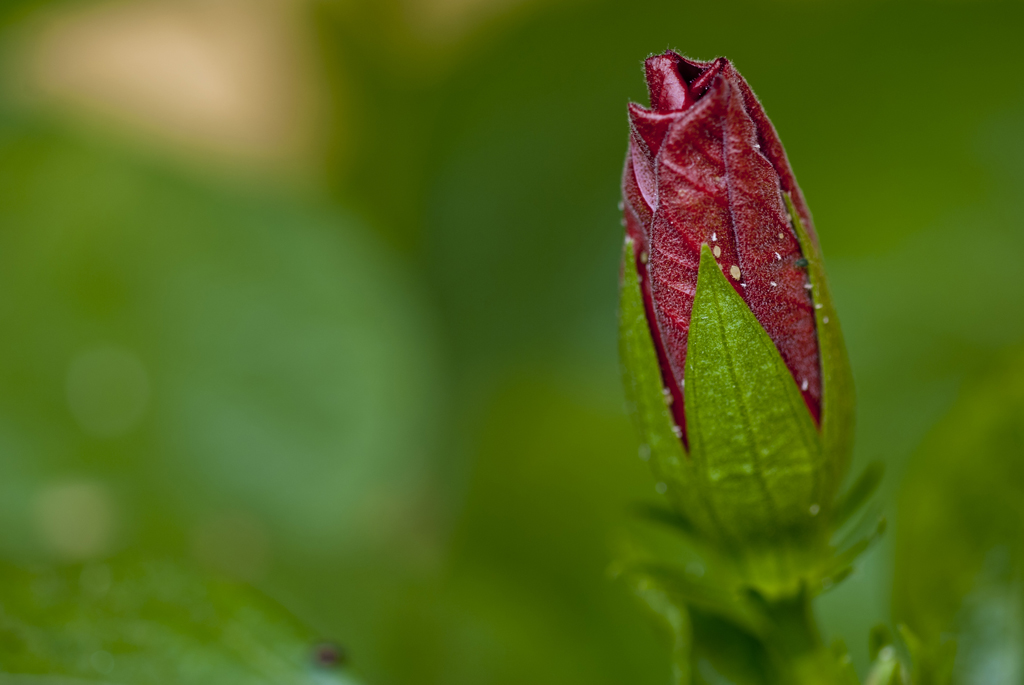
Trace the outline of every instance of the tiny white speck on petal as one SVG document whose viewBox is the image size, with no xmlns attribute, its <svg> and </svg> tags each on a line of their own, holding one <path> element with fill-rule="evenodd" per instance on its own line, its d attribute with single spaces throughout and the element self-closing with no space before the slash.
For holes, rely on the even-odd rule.
<svg viewBox="0 0 1024 685">
<path fill-rule="evenodd" d="M 821 309 L 823 308 L 823 304 L 819 303 L 816 303 L 815 305 L 815 309 Z"/>
<path fill-rule="evenodd" d="M 778 253 L 780 252 L 775 252 L 775 255 L 778 261 L 781 261 L 782 259 L 780 254 Z"/>
<path fill-rule="evenodd" d="M 677 438 L 681 438 L 682 436 L 682 429 L 681 427 L 677 425 L 673 425 L 672 430 L 674 434 Z"/>
<path fill-rule="evenodd" d="M 741 272 L 739 267 L 736 265 L 730 266 L 730 274 L 734 280 L 739 280 L 741 276 Z"/>
<path fill-rule="evenodd" d="M 777 283 L 773 281 L 770 281 L 770 285 L 773 287 L 777 287 Z"/>
<path fill-rule="evenodd" d="M 801 385 L 801 390 L 803 391 L 807 391 L 809 386 L 809 382 L 805 379 L 804 379 Z"/>
<path fill-rule="evenodd" d="M 828 316 L 824 316 L 823 319 L 823 323 L 828 324 L 829 322 L 829 318 Z"/>
<path fill-rule="evenodd" d="M 644 251 L 640 253 L 640 257 L 641 263 L 646 264 L 648 263 L 649 257 L 648 252 Z"/>
<path fill-rule="evenodd" d="M 784 239 L 784 235 L 783 233 L 779 233 L 778 235 L 779 239 Z M 790 220 L 791 222 L 791 218 L 790 216 Z"/>
<path fill-rule="evenodd" d="M 719 258 L 721 255 L 721 249 L 720 247 L 716 245 L 713 249 L 713 253 L 716 258 Z"/>
<path fill-rule="evenodd" d="M 717 241 L 717 233 L 715 232 L 713 232 L 712 237 L 711 236 L 712 241 Z"/>
<path fill-rule="evenodd" d="M 805 283 L 804 286 L 805 289 L 809 290 L 813 289 L 813 284 L 809 283 Z"/>
</svg>

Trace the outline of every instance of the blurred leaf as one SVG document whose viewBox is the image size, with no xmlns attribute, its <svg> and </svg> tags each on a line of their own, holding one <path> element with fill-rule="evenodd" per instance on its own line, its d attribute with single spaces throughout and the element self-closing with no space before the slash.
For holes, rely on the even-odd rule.
<svg viewBox="0 0 1024 685">
<path fill-rule="evenodd" d="M 947 638 L 938 642 L 925 643 L 905 623 L 897 626 L 901 640 L 909 655 L 910 663 L 909 682 L 913 685 L 948 685 L 953 676 L 954 659 L 956 655 L 956 643 Z M 1005 682 L 1009 685 L 1013 681 L 1005 680 L 983 681 L 987 683 Z M 883 654 L 882 659 L 890 655 Z"/>
<path fill-rule="evenodd" d="M 850 488 L 840 496 L 835 506 L 832 516 L 832 525 L 836 528 L 843 526 L 873 495 L 881 482 L 884 472 L 884 465 L 880 462 L 873 462 L 868 465 Z"/>
<path fill-rule="evenodd" d="M 776 683 L 774 670 L 765 649 L 757 640 L 734 625 L 716 617 L 694 612 L 692 616 L 694 637 L 693 661 L 694 683 L 701 685 L 765 685 Z"/>
<path fill-rule="evenodd" d="M 885 647 L 894 644 L 894 638 L 891 631 L 887 625 L 880 624 L 872 628 L 869 637 L 869 655 L 872 660 L 878 658 L 880 651 Z"/>
<path fill-rule="evenodd" d="M 690 685 L 692 681 L 691 651 L 692 647 L 692 628 L 689 615 L 685 605 L 677 603 L 663 590 L 642 580 L 636 584 L 635 592 L 656 615 L 660 617 L 670 637 L 673 668 L 673 685 Z"/>
<path fill-rule="evenodd" d="M 959 636 L 958 671 L 964 682 L 1012 683 L 1024 675 L 1024 579 L 1024 434 L 1024 354 L 1019 350 L 996 359 L 989 375 L 973 381 L 951 412 L 921 446 L 910 468 L 900 501 L 894 601 L 896 616 L 908 625 L 918 650 L 941 675 L 941 647 L 945 635 L 955 631 Z"/>
<path fill-rule="evenodd" d="M 772 670 L 767 653 L 759 638 L 751 630 L 763 629 L 763 621 L 741 597 L 729 594 L 722 588 L 688 579 L 683 571 L 664 567 L 648 566 L 629 571 L 628 577 L 636 594 L 659 619 L 670 638 L 674 683 L 681 685 L 697 684 L 704 685 L 749 685 L 772 682 Z"/>
<path fill-rule="evenodd" d="M 396 538 L 434 539 L 417 528 L 427 499 L 426 465 L 440 403 L 431 319 L 400 265 L 351 216 L 279 193 L 196 179 L 117 147 L 9 115 L 0 119 L 0 287 L 9 296 L 0 303 L 0 326 L 18 333 L 0 340 L 1 439 L 13 444 L 0 469 L 21 513 L 10 527 L 32 533 L 33 500 L 60 479 L 90 477 L 105 484 L 117 519 L 112 535 L 202 535 L 224 515 L 241 511 L 270 545 L 317 555 L 341 548 L 383 547 Z"/>
<path fill-rule="evenodd" d="M 337 646 L 316 643 L 315 637 L 280 608 L 245 587 L 207 579 L 171 563 L 149 561 L 140 563 L 96 564 L 30 571 L 7 565 L 0 566 L 0 666 L 5 674 L 63 675 L 93 682 L 113 682 L 134 685 L 301 685 L 352 685 L 356 684 L 335 662 L 345 657 Z M 0 677 L 0 683 L 35 682 L 31 679 Z"/>
</svg>

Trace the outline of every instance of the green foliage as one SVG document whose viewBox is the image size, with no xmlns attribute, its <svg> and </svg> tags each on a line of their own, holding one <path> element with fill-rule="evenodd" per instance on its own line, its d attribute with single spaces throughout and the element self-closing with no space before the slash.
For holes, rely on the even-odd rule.
<svg viewBox="0 0 1024 685">
<path fill-rule="evenodd" d="M 688 429 L 693 460 L 701 477 L 701 493 L 707 499 L 722 538 L 749 546 L 777 541 L 794 531 L 801 532 L 815 525 L 821 506 L 820 474 L 826 468 L 816 427 L 791 374 L 770 338 L 722 272 L 707 244 L 702 249 L 689 336 L 684 388 Z"/>
<path fill-rule="evenodd" d="M 658 651 L 628 599 L 603 582 L 605 531 L 620 524 L 626 502 L 653 494 L 647 469 L 635 458 L 620 399 L 612 321 L 621 238 L 615 202 L 625 140 L 624 100 L 642 98 L 641 56 L 671 45 L 699 58 L 725 53 L 738 63 L 771 113 L 814 211 L 855 368 L 858 394 L 857 464 L 878 458 L 888 467 L 882 496 L 894 501 L 897 484 L 935 476 L 922 456 L 905 479 L 906 460 L 930 426 L 946 415 L 963 372 L 1024 336 L 1022 159 L 1024 52 L 1018 48 L 1023 4 L 991 0 L 968 3 L 713 3 L 445 2 L 351 0 L 308 5 L 317 22 L 314 38 L 295 32 L 328 84 L 327 146 L 339 142 L 322 175 L 273 212 L 271 197 L 291 190 L 220 177 L 215 164 L 173 169 L 149 148 L 138 154 L 121 138 L 77 136 L 92 117 L 62 108 L 56 134 L 19 149 L 0 169 L 1 216 L 2 303 L 18 316 L 3 316 L 0 500 L 5 549 L 34 546 L 34 496 L 53 480 L 83 477 L 105 484 L 126 522 L 117 541 L 186 552 L 194 527 L 221 507 L 248 509 L 272 529 L 270 583 L 347 644 L 374 682 L 425 685 L 661 684 L 667 678 L 668 651 Z M 198 459 L 142 432 L 115 440 L 78 436 L 63 389 L 72 349 L 167 319 L 174 323 L 173 337 L 159 330 L 134 348 L 147 365 L 153 350 L 178 360 L 153 388 L 151 421 L 166 430 L 187 412 L 189 436 L 220 436 Z M 96 240 L 103 225 L 174 235 L 205 255 L 204 287 L 168 291 L 105 327 L 91 319 L 78 329 L 79 308 L 110 313 L 115 296 L 121 239 Z M 818 606 L 828 634 L 845 636 L 861 673 L 867 669 L 866 631 L 889 614 L 890 553 L 869 554 L 863 572 Z M 1001 655 L 1014 654 L 1012 569 L 998 553 L 982 566 L 986 580 L 969 593 L 971 634 Z M 337 253 L 309 237 L 311 230 L 356 258 L 328 267 L 279 268 L 278 256 L 299 253 L 295 240 L 321 255 Z M 464 33 L 421 36 L 420 8 L 473 8 Z M 960 563 L 959 531 L 949 546 L 915 547 L 914 573 Z M 325 204 L 359 212 L 366 229 L 390 240 L 353 241 L 363 229 L 344 218 L 317 223 Z M 963 467 L 996 470 L 992 492 L 1014 491 L 1003 466 L 968 452 Z M 366 497 L 300 487 L 329 473 Z M 338 447 L 370 434 L 363 471 Z M 327 292 L 342 293 L 365 309 L 311 307 Z M 200 304 L 208 287 L 221 293 L 208 316 L 175 316 Z M 53 279 L 73 251 L 87 278 Z M 30 6 L 55 8 L 58 2 L 9 0 L 4 20 Z M 901 574 L 903 584 L 929 598 L 927 575 Z M 270 310 L 262 325 L 237 327 L 241 313 Z M 349 368 L 338 350 L 377 350 Z M 927 108 L 951 84 L 971 84 L 967 91 Z M 176 387 L 174 411 L 160 399 L 165 377 Z M 266 240 L 260 249 L 241 250 L 252 229 Z M 54 122 L 53 108 L 33 108 L 31 120 Z M 967 508 L 956 526 L 987 526 Z M 984 54 L 995 69 L 950 56 Z M 411 489 L 394 490 L 394 474 L 410 474 Z M 338 530 L 355 543 L 323 546 Z M 422 354 L 436 331 L 442 354 Z M 424 382 L 441 359 L 443 383 Z M 987 512 L 991 492 L 981 487 L 978 511 Z M 297 286 L 301 275 L 323 284 L 322 290 Z M 228 288 L 247 264 L 250 278 Z"/>
<path fill-rule="evenodd" d="M 909 470 L 899 504 L 894 602 L 896 616 L 913 630 L 915 650 L 921 655 L 922 682 L 942 682 L 932 673 L 943 673 L 951 658 L 948 635 L 958 636 L 957 677 L 959 682 L 1017 683 L 1024 674 L 1020 651 L 1024 629 L 1024 509 L 1020 493 L 1024 473 L 1024 354 L 1019 349 L 994 360 L 993 369 L 982 378 L 973 380 L 957 404 L 921 446 Z"/>
<path fill-rule="evenodd" d="M 629 407 L 644 441 L 640 455 L 650 455 L 656 475 L 665 482 L 674 513 L 647 507 L 647 516 L 676 530 L 696 560 L 682 567 L 656 560 L 659 556 L 633 550 L 622 565 L 636 592 L 659 617 L 670 634 L 676 682 L 790 683 L 856 682 L 848 656 L 824 649 L 808 607 L 811 597 L 845 579 L 858 556 L 884 531 L 884 521 L 869 511 L 851 528 L 845 523 L 862 509 L 881 480 L 882 468 L 872 464 L 833 506 L 836 486 L 848 460 L 853 398 L 842 394 L 853 390 L 840 331 L 834 326 L 821 332 L 829 351 L 825 406 L 829 408 L 829 443 L 821 437 L 793 378 L 772 341 L 720 269 L 708 246 L 703 246 L 690 328 L 685 387 L 690 452 L 685 453 L 673 426 L 633 260 L 633 247 L 627 240 L 620 308 L 620 346 Z M 831 325 L 834 309 L 824 287 L 819 256 L 813 260 L 812 283 L 826 301 L 819 309 L 819 330 Z M 848 530 L 839 542 L 827 543 L 840 527 Z"/>
<path fill-rule="evenodd" d="M 356 685 L 335 661 L 345 658 L 338 648 L 328 644 L 317 645 L 314 635 L 299 625 L 287 612 L 243 586 L 207 579 L 173 564 L 153 561 L 140 563 L 97 563 L 31 571 L 8 565 L 0 566 L 0 639 L 2 683 L 49 683 L 55 681 L 27 676 L 65 676 L 89 682 L 125 683 L 135 685 Z"/>
<path fill-rule="evenodd" d="M 380 490 L 411 500 L 422 490 L 423 463 L 433 415 L 424 398 L 436 398 L 436 363 L 430 326 L 404 275 L 353 217 L 323 206 L 309 206 L 285 195 L 204 181 L 126 151 L 23 117 L 0 113 L 0 291 L 17 295 L 0 300 L 0 327 L 18 333 L 0 338 L 0 403 L 4 457 L 0 467 L 0 521 L 11 531 L 0 543 L 7 553 L 38 554 L 52 551 L 33 537 L 31 497 L 66 480 L 98 482 L 142 541 L 171 539 L 226 512 L 241 511 L 256 522 L 271 549 L 303 555 L 366 547 L 361 518 Z M 137 394 L 117 384 L 126 367 L 141 379 Z M 112 523 L 111 545 L 130 528 L 119 518 Z"/>
</svg>

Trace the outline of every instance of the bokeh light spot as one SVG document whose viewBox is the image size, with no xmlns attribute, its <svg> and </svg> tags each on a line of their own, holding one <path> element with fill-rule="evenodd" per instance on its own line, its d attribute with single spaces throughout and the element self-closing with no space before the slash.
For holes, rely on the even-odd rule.
<svg viewBox="0 0 1024 685">
<path fill-rule="evenodd" d="M 68 561 L 83 560 L 99 556 L 109 549 L 113 536 L 115 521 L 115 510 L 109 494 L 103 486 L 95 482 L 81 481 L 52 484 L 44 488 L 36 498 L 34 516 L 38 535 L 43 546 L 56 557 Z"/>
</svg>

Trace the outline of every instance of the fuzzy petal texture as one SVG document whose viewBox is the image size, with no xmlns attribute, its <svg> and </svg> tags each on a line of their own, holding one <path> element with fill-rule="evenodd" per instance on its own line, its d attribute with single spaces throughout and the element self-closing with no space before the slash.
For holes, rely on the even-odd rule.
<svg viewBox="0 0 1024 685">
<path fill-rule="evenodd" d="M 709 245 L 720 268 L 772 340 L 793 377 L 815 422 L 821 417 L 822 383 L 814 304 L 804 256 L 782 194 L 788 194 L 803 226 L 816 243 L 811 218 L 775 130 L 746 82 L 726 58 L 705 62 L 691 61 L 671 51 L 649 58 L 645 63 L 651 108 L 629 105 L 630 143 L 622 182 L 627 232 L 637 246 L 635 263 L 664 381 L 672 400 L 673 417 L 681 428 L 686 426 L 683 393 L 688 338 L 702 244 Z"/>
</svg>

